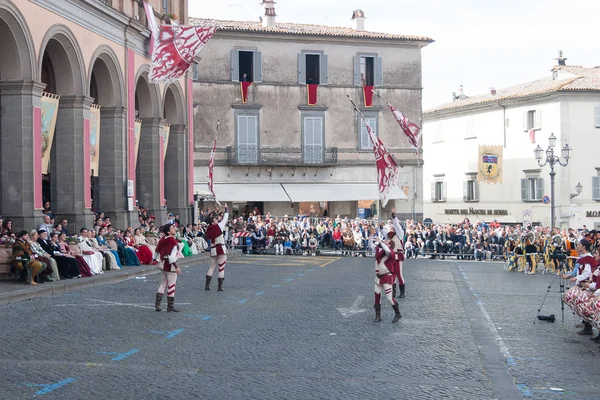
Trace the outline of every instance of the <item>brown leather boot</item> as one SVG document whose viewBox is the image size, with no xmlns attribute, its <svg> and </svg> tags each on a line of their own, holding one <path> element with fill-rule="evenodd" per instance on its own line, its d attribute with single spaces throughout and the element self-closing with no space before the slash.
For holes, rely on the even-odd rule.
<svg viewBox="0 0 600 400">
<path fill-rule="evenodd" d="M 170 312 L 180 312 L 180 310 L 176 309 L 174 306 L 174 297 L 167 297 L 168 303 L 168 307 L 167 311 Z"/>
<path fill-rule="evenodd" d="M 157 312 L 158 312 L 162 311 L 161 307 L 161 303 L 163 298 L 163 293 L 156 293 L 156 297 L 155 308 Z"/>
<path fill-rule="evenodd" d="M 218 291 L 224 291 L 223 286 L 224 278 L 218 278 Z"/>
<path fill-rule="evenodd" d="M 392 319 L 392 323 L 396 323 L 402 316 L 399 310 L 399 306 L 397 302 L 396 304 L 394 304 L 393 308 L 395 312 L 395 316 L 393 320 Z"/>
<path fill-rule="evenodd" d="M 381 322 L 381 306 L 380 304 L 376 304 L 374 307 L 376 312 L 376 315 L 374 320 L 372 321 L 375 322 Z"/>
<path fill-rule="evenodd" d="M 212 278 L 212 276 L 206 275 L 205 291 L 206 290 L 210 290 L 210 285 Z"/>
</svg>

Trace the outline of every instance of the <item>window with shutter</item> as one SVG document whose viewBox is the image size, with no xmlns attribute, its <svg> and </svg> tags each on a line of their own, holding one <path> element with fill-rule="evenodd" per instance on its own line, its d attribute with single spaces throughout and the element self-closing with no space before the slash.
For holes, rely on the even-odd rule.
<svg viewBox="0 0 600 400">
<path fill-rule="evenodd" d="M 539 130 L 543 129 L 542 128 L 542 111 L 540 110 L 535 110 L 534 112 L 533 110 L 534 116 L 534 129 Z"/>
<path fill-rule="evenodd" d="M 467 201 L 471 200 L 469 198 L 469 181 L 464 181 L 463 184 L 463 201 L 467 202 Z"/>
<path fill-rule="evenodd" d="M 447 184 L 444 182 L 440 182 L 440 183 L 442 190 L 442 196 L 441 201 L 446 201 L 447 197 Z"/>
<path fill-rule="evenodd" d="M 360 122 L 360 145 L 359 150 L 372 150 L 373 144 L 369 136 L 364 120 L 360 117 L 358 117 Z M 373 131 L 376 137 L 378 133 L 377 130 L 377 118 L 372 118 L 366 117 L 367 122 Z"/>
<path fill-rule="evenodd" d="M 600 176 L 593 176 L 592 179 L 592 196 L 594 201 L 600 201 Z"/>
<path fill-rule="evenodd" d="M 600 105 L 594 107 L 594 124 L 596 128 L 600 128 Z"/>
<path fill-rule="evenodd" d="M 253 69 L 252 73 L 253 77 L 253 82 L 258 82 L 258 83 L 262 82 L 263 79 L 262 74 L 262 54 L 259 52 L 255 51 L 254 53 L 253 51 Z"/>
<path fill-rule="evenodd" d="M 354 58 L 353 56 L 353 61 L 354 69 L 353 67 L 354 73 L 354 85 L 356 86 L 360 86 L 362 85 L 361 80 L 361 57 L 357 56 L 355 56 Z"/>
<path fill-rule="evenodd" d="M 473 182 L 473 187 L 474 195 L 473 200 L 475 201 L 479 201 L 479 182 L 475 180 L 471 182 Z"/>
<path fill-rule="evenodd" d="M 544 195 L 544 191 L 543 178 L 537 178 L 536 181 L 536 195 L 535 200 L 539 200 L 541 201 Z"/>
<path fill-rule="evenodd" d="M 301 53 L 299 54 L 298 55 L 298 80 L 299 84 L 306 84 L 306 63 L 305 61 L 306 55 L 305 53 Z"/>
<path fill-rule="evenodd" d="M 257 163 L 258 159 L 258 117 L 251 115 L 237 115 L 237 155 L 238 163 L 248 164 Z"/>
<path fill-rule="evenodd" d="M 527 179 L 521 179 L 521 195 L 522 201 L 527 201 L 529 200 L 528 196 L 528 192 Z"/>
<path fill-rule="evenodd" d="M 231 80 L 234 82 L 239 82 L 239 51 L 235 50 L 230 51 L 231 72 Z"/>
<path fill-rule="evenodd" d="M 320 76 L 320 80 L 319 84 L 322 85 L 327 85 L 328 83 L 328 59 L 327 55 L 321 54 L 320 57 L 320 70 L 319 74 Z"/>
<path fill-rule="evenodd" d="M 383 77 L 382 58 L 380 57 L 374 57 L 374 85 L 378 87 L 383 85 Z"/>
<path fill-rule="evenodd" d="M 437 183 L 433 182 L 431 184 L 431 200 L 432 202 L 436 202 L 437 201 L 436 196 L 436 184 Z"/>
<path fill-rule="evenodd" d="M 317 164 L 323 162 L 323 117 L 313 117 L 305 116 L 303 119 L 303 148 L 304 162 Z"/>
</svg>

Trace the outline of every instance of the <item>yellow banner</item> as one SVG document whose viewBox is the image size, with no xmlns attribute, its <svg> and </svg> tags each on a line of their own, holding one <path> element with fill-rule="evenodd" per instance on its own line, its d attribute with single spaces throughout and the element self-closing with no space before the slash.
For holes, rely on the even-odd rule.
<svg viewBox="0 0 600 400">
<path fill-rule="evenodd" d="M 164 145 L 163 162 L 165 161 L 167 152 L 169 138 L 170 132 L 170 126 L 169 124 L 165 124 L 163 128 L 163 143 Z"/>
<path fill-rule="evenodd" d="M 502 173 L 503 163 L 502 158 L 503 146 L 493 146 L 479 145 L 478 164 L 478 182 L 483 183 L 502 183 Z"/>
<path fill-rule="evenodd" d="M 93 176 L 98 177 L 99 162 L 100 136 L 100 106 L 92 103 L 90 110 L 91 113 L 90 118 L 90 168 Z"/>
<path fill-rule="evenodd" d="M 136 119 L 135 122 L 135 127 L 134 132 L 135 142 L 134 140 L 135 146 L 135 165 L 137 165 L 138 156 L 141 132 L 142 120 L 140 119 Z"/>
<path fill-rule="evenodd" d="M 42 117 L 42 174 L 49 174 L 49 169 L 50 151 L 52 146 L 55 130 L 60 96 L 48 93 L 42 93 L 41 103 Z"/>
</svg>

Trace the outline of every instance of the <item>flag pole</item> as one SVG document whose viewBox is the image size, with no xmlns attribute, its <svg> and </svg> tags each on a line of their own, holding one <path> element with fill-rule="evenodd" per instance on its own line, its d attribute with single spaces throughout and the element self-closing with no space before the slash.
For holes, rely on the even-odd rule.
<svg viewBox="0 0 600 400">
<path fill-rule="evenodd" d="M 220 119 L 218 119 L 216 125 L 216 132 L 214 141 L 213 148 L 211 151 L 211 157 L 213 164 L 213 168 L 214 166 L 214 152 L 216 152 L 216 145 L 219 133 L 220 121 Z M 212 187 L 209 188 L 213 196 L 214 200 L 215 201 L 211 200 L 211 202 L 215 208 L 216 209 L 218 204 L 219 209 L 221 206 L 220 202 L 217 199 L 215 193 L 214 195 L 214 190 Z M 208 173 L 210 174 L 210 169 Z M 214 182 L 213 180 L 213 184 L 214 186 Z"/>
</svg>

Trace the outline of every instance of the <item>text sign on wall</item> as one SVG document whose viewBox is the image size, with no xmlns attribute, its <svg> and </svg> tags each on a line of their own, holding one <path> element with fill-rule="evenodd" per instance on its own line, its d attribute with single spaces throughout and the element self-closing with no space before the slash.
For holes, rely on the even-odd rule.
<svg viewBox="0 0 600 400">
<path fill-rule="evenodd" d="M 444 211 L 446 215 L 486 215 L 505 216 L 509 215 L 508 210 L 483 209 L 478 209 L 471 208 L 467 209 L 445 209 Z"/>
</svg>

